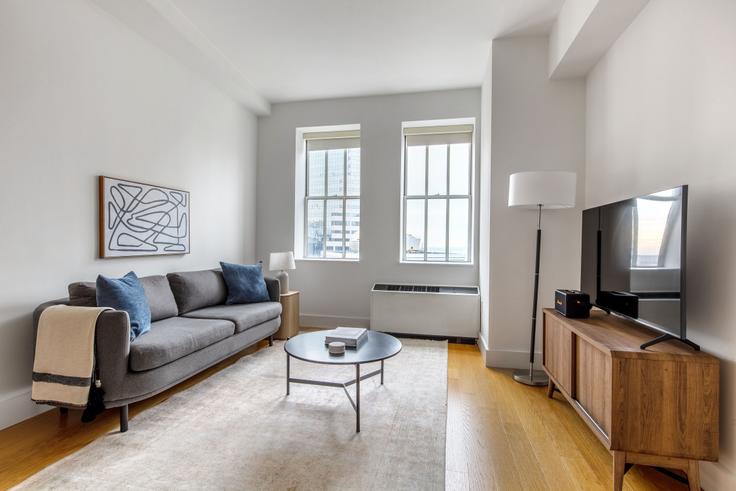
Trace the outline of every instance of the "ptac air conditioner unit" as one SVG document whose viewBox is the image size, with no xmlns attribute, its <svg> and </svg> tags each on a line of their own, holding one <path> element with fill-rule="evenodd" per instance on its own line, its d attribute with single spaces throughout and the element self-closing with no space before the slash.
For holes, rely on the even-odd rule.
<svg viewBox="0 0 736 491">
<path fill-rule="evenodd" d="M 372 330 L 403 334 L 449 337 L 477 338 L 480 328 L 480 296 L 478 287 L 389 284 L 382 283 L 373 285 L 371 293 L 370 316 L 370 326 Z"/>
</svg>

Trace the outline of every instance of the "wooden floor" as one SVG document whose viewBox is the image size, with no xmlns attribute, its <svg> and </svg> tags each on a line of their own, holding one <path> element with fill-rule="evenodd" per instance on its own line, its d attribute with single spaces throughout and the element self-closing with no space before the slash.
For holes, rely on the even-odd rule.
<svg viewBox="0 0 736 491">
<path fill-rule="evenodd" d="M 448 364 L 448 400 L 446 485 L 447 489 L 500 490 L 582 490 L 611 489 L 611 457 L 567 403 L 558 394 L 553 401 L 545 397 L 545 388 L 531 388 L 513 382 L 507 371 L 486 369 L 476 346 L 450 344 Z M 49 411 L 0 432 L 0 489 L 6 489 L 107 433 L 117 431 L 118 419 L 116 410 L 107 411 L 90 424 L 79 423 L 79 412 L 71 411 L 64 418 L 56 411 Z M 636 466 L 625 476 L 624 490 L 683 490 L 687 487 L 656 471 Z M 238 358 L 268 345 L 264 341 L 256 348 L 248 350 L 153 398 L 131 406 L 131 431 L 134 431 L 136 414 L 199 382 L 208 376 L 235 362 Z"/>
</svg>

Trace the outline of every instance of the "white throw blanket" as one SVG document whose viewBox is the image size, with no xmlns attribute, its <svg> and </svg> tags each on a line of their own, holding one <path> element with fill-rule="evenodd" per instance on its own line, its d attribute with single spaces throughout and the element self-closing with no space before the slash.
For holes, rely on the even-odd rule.
<svg viewBox="0 0 736 491">
<path fill-rule="evenodd" d="M 99 307 L 84 307 L 57 305 L 45 309 L 41 314 L 37 331 L 33 371 L 32 400 L 37 403 L 68 407 L 85 408 L 87 404 L 94 371 L 94 350 L 95 328 L 98 316 L 109 308 Z"/>
</svg>

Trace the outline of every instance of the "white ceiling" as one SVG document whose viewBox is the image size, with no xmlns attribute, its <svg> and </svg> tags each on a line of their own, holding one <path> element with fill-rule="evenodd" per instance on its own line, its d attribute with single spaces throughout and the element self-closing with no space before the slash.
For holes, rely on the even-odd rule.
<svg viewBox="0 0 736 491">
<path fill-rule="evenodd" d="M 446 89 L 480 85 L 487 59 L 491 39 L 503 36 L 546 32 L 564 0 L 206 0 L 170 0 L 183 16 L 256 92 L 271 102 Z M 163 0 L 147 0 L 160 5 Z"/>
</svg>

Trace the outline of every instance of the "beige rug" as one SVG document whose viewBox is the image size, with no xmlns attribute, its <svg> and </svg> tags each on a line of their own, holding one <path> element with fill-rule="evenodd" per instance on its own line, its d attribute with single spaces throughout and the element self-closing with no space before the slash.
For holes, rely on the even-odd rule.
<svg viewBox="0 0 736 491">
<path fill-rule="evenodd" d="M 111 433 L 28 479 L 17 489 L 293 489 L 304 490 L 327 489 L 444 489 L 447 392 L 447 343 L 419 340 L 403 340 L 403 351 L 385 363 L 385 385 L 380 387 L 378 376 L 361 383 L 361 433 L 355 434 L 355 414 L 342 389 L 292 384 L 291 396 L 285 397 L 285 354 L 281 343 L 247 356 L 212 377 L 131 419 L 127 434 Z M 292 360 L 292 377 L 340 381 L 351 379 L 355 367 L 331 367 Z M 363 374 L 375 368 L 377 363 L 360 367 Z"/>
</svg>

